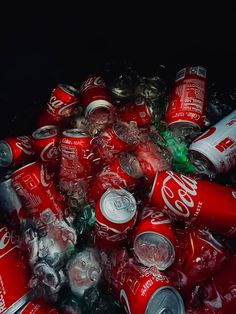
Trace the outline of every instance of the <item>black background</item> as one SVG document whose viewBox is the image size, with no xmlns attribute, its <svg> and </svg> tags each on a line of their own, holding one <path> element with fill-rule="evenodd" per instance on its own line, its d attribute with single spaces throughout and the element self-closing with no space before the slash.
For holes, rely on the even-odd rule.
<svg viewBox="0 0 236 314">
<path fill-rule="evenodd" d="M 104 3 L 100 2 L 95 4 L 91 2 L 87 3 L 86 7 L 78 2 L 76 7 L 74 2 L 57 3 L 52 7 L 43 6 L 38 3 L 22 6 L 22 3 L 17 5 L 12 3 L 9 7 L 1 11 L 0 26 L 1 41 L 0 62 L 0 104 L 1 108 L 0 125 L 0 137 L 30 133 L 34 128 L 37 115 L 53 89 L 59 83 L 78 83 L 90 72 L 102 73 L 109 62 L 118 70 L 127 65 L 134 65 L 141 73 L 148 74 L 155 73 L 155 68 L 160 64 L 166 64 L 170 79 L 174 79 L 175 72 L 183 66 L 188 65 L 202 65 L 206 67 L 210 78 L 215 78 L 225 86 L 235 84 L 236 60 L 235 35 L 236 31 L 233 5 L 229 2 L 206 4 L 199 2 L 171 2 L 161 5 L 157 2 L 150 3 L 146 2 L 124 4 L 120 2 Z"/>
</svg>

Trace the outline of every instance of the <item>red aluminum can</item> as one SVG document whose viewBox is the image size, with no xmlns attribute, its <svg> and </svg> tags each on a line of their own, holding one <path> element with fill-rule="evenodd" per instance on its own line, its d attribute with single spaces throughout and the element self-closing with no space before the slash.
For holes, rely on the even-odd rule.
<svg viewBox="0 0 236 314">
<path fill-rule="evenodd" d="M 29 280 L 31 275 L 27 260 L 23 254 L 22 256 L 22 252 L 17 246 L 17 241 L 19 241 L 15 235 L 14 231 L 10 229 L 1 223 L 0 228 L 0 279 L 1 277 L 0 286 L 0 313 L 7 313 L 12 314 L 16 312 L 20 307 L 30 300 L 32 296 L 31 291 L 28 285 Z"/>
<path fill-rule="evenodd" d="M 167 274 L 172 280 L 175 287 L 178 287 L 187 300 L 194 286 L 200 285 L 216 271 L 221 268 L 223 262 L 229 258 L 229 254 L 219 241 L 217 241 L 209 231 L 195 228 L 183 230 L 177 229 L 176 234 L 177 241 L 175 246 L 176 252 L 176 262 L 167 270 Z"/>
<path fill-rule="evenodd" d="M 207 227 L 214 232 L 230 237 L 236 238 L 236 189 L 231 188 L 207 181 L 201 180 L 197 181 L 193 178 L 189 177 L 169 171 L 164 171 L 156 175 L 150 195 L 150 202 L 160 210 L 164 212 L 174 219 L 176 220 L 185 221 L 190 224 Z"/>
<path fill-rule="evenodd" d="M 62 189 L 67 190 L 73 189 L 73 185 L 76 188 L 78 181 L 85 180 L 91 177 L 92 167 L 92 160 L 93 156 L 92 151 L 91 137 L 83 131 L 79 129 L 71 129 L 63 131 L 60 146 L 61 155 L 60 172 L 60 185 Z"/>
<path fill-rule="evenodd" d="M 128 122 L 135 121 L 140 128 L 148 126 L 152 124 L 152 116 L 153 114 L 152 109 L 148 104 L 143 98 L 137 98 L 133 103 L 129 103 L 121 107 L 118 112 L 118 118 L 122 121 Z"/>
<path fill-rule="evenodd" d="M 131 129 L 129 123 L 119 121 L 114 124 L 107 127 L 104 131 L 100 133 L 100 135 L 93 140 L 94 151 L 96 158 L 100 158 L 103 160 L 111 160 L 114 156 L 120 152 L 125 151 L 131 151 L 135 147 L 138 142 L 138 128 L 137 133 L 133 137 L 130 133 Z"/>
<path fill-rule="evenodd" d="M 44 108 L 39 118 L 37 124 L 39 128 L 46 125 L 61 125 L 67 121 L 76 112 L 77 106 L 79 100 L 78 95 L 79 91 L 72 86 L 64 84 L 58 84 L 58 87 L 54 88 L 52 92 L 49 100 L 47 104 Z"/>
<path fill-rule="evenodd" d="M 55 308 L 46 303 L 42 300 L 33 300 L 35 301 L 30 301 L 19 310 L 16 314 L 59 314 L 58 310 Z"/>
<path fill-rule="evenodd" d="M 80 89 L 81 95 L 81 103 L 84 109 L 85 115 L 86 117 L 90 115 L 95 109 L 102 108 L 106 108 L 109 110 L 114 110 L 114 108 L 111 102 L 111 99 L 107 90 L 105 82 L 102 77 L 93 75 L 91 75 L 83 82 Z"/>
<path fill-rule="evenodd" d="M 219 314 L 226 313 L 235 313 L 236 305 L 236 296 L 235 292 L 236 282 L 236 274 L 235 270 L 236 264 L 236 254 L 228 260 L 224 262 L 220 270 L 214 273 L 212 277 L 200 287 L 200 292 L 199 290 L 200 295 L 204 297 L 202 301 L 203 305 L 199 308 L 203 311 L 196 313 L 213 313 Z M 194 311 L 191 313 L 195 313 L 195 312 L 195 308 Z"/>
<path fill-rule="evenodd" d="M 59 154 L 59 128 L 53 125 L 47 125 L 49 126 L 44 126 L 38 129 L 32 133 L 32 137 L 33 147 L 37 156 L 39 157 L 40 161 L 45 163 L 54 164 L 58 162 Z"/>
<path fill-rule="evenodd" d="M 176 79 L 174 88 L 171 94 L 168 106 L 166 113 L 166 120 L 167 124 L 170 128 L 191 127 L 199 129 L 205 125 L 206 103 L 206 69 L 200 66 L 192 66 L 181 69 L 176 75 Z"/>
<path fill-rule="evenodd" d="M 214 176 L 218 173 L 225 173 L 231 170 L 236 164 L 236 109 L 223 119 L 213 126 L 199 137 L 193 141 L 189 148 L 189 156 L 191 161 L 199 172 Z"/>
<path fill-rule="evenodd" d="M 110 268 L 109 271 L 111 275 L 105 276 L 106 280 L 113 291 L 124 307 L 127 313 L 132 314 L 142 314 L 146 313 L 150 314 L 163 313 L 185 314 L 183 301 L 180 295 L 166 276 L 158 271 L 155 273 L 151 273 L 150 268 L 138 265 L 120 258 L 117 254 L 112 262 L 111 270 Z"/>
<path fill-rule="evenodd" d="M 137 217 L 137 210 L 136 201 L 132 194 L 127 191 L 123 189 L 109 189 L 102 195 L 101 199 L 97 202 L 96 206 L 95 221 L 94 229 L 96 237 L 96 242 L 98 241 L 103 244 L 102 246 L 105 250 L 106 244 L 110 244 L 119 245 L 127 238 L 128 234 L 135 224 Z"/>
<path fill-rule="evenodd" d="M 152 182 L 155 178 L 157 171 L 161 171 L 168 170 L 170 169 L 170 165 L 165 157 L 163 152 L 158 145 L 157 145 L 147 136 L 144 137 L 145 141 L 140 141 L 134 150 L 134 153 L 138 159 L 144 175 L 146 179 L 150 182 Z"/>
<path fill-rule="evenodd" d="M 32 145 L 32 140 L 31 136 L 17 136 L 19 137 L 6 138 L 5 140 L 1 140 L 0 143 L 0 167 L 17 166 L 29 162 L 33 159 L 34 155 L 34 151 Z"/>
<path fill-rule="evenodd" d="M 135 229 L 133 235 L 133 244 L 134 252 L 142 264 L 148 267 L 156 266 L 160 270 L 164 270 L 168 268 L 174 262 L 175 258 L 175 248 L 176 240 L 172 226 L 170 221 L 167 216 L 160 212 L 154 207 L 149 206 L 145 206 L 142 210 L 139 223 Z"/>
<path fill-rule="evenodd" d="M 114 158 L 113 162 L 109 165 L 105 167 L 99 172 L 91 183 L 89 190 L 89 197 L 90 201 L 97 201 L 107 189 L 112 188 L 118 189 L 123 188 L 123 189 L 132 190 L 137 186 L 142 175 L 142 171 L 140 167 L 139 163 L 136 157 L 128 153 L 126 153 L 116 158 Z"/>
<path fill-rule="evenodd" d="M 27 219 L 33 220 L 38 224 L 46 225 L 51 223 L 57 219 L 61 219 L 64 209 L 64 202 L 62 196 L 58 190 L 56 184 L 52 180 L 50 175 L 48 175 L 47 170 L 44 165 L 38 162 L 33 162 L 22 167 L 18 169 L 11 174 L 12 184 L 16 191 L 24 207 L 27 212 Z"/>
</svg>

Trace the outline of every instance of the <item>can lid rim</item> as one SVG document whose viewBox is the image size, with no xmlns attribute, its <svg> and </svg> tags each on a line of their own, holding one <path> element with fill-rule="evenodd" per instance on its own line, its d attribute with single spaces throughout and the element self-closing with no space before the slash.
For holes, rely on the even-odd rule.
<svg viewBox="0 0 236 314">
<path fill-rule="evenodd" d="M 37 161 L 38 160 L 34 161 L 25 165 L 24 165 L 21 167 L 12 172 L 11 176 L 15 175 L 17 172 L 33 164 L 40 163 Z"/>
<path fill-rule="evenodd" d="M 32 133 L 32 137 L 35 139 L 45 139 L 53 137 L 56 135 L 58 135 L 59 131 L 59 128 L 55 125 L 45 125 L 47 126 L 43 126 L 39 128 Z M 39 135 L 40 131 L 45 130 L 43 129 L 47 129 L 46 128 L 50 130 L 52 129 L 56 129 L 57 133 L 56 131 L 56 134 L 50 134 L 46 136 L 42 137 L 38 137 L 37 135 Z"/>
<path fill-rule="evenodd" d="M 165 270 L 171 265 L 172 265 L 175 260 L 176 255 L 175 250 L 175 248 L 171 241 L 165 236 L 162 234 L 158 232 L 150 231 L 144 231 L 146 232 L 139 233 L 135 238 L 133 242 L 133 246 L 135 250 L 135 244 L 138 238 L 144 234 L 154 234 L 158 237 L 160 238 L 164 238 L 165 241 L 170 245 L 171 251 L 171 257 L 168 262 L 169 263 L 166 263 L 164 267 L 157 266 L 156 264 L 146 263 L 146 266 L 150 267 L 152 266 L 156 266 L 158 270 Z M 135 253 L 138 257 L 141 262 L 144 261 L 136 254 L 138 253 Z"/>
<path fill-rule="evenodd" d="M 126 190 L 121 188 L 122 189 L 109 189 L 104 193 L 103 194 L 101 198 L 99 203 L 100 205 L 101 211 L 103 216 L 109 221 L 116 224 L 123 224 L 131 220 L 136 214 L 137 210 L 137 206 L 136 201 L 134 197 L 131 193 Z M 122 192 L 127 195 L 132 199 L 134 205 L 134 211 L 130 212 L 130 216 L 128 218 L 121 220 L 118 221 L 107 215 L 104 210 L 104 201 L 108 194 L 112 192 L 117 191 L 118 191 Z"/>
</svg>

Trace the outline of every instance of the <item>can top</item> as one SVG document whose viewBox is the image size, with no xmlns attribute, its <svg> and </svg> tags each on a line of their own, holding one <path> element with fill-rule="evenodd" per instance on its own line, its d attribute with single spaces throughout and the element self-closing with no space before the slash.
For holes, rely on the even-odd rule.
<svg viewBox="0 0 236 314">
<path fill-rule="evenodd" d="M 83 130 L 81 129 L 76 128 L 72 129 L 68 129 L 62 132 L 64 133 L 61 133 L 65 136 L 69 137 L 78 138 L 90 137 L 90 135 Z"/>
<path fill-rule="evenodd" d="M 3 140 L 4 141 L 0 141 L 0 167 L 8 167 L 12 163 L 13 157 L 12 151 L 11 148 L 7 142 Z"/>
<path fill-rule="evenodd" d="M 103 215 L 110 221 L 114 223 L 120 224 L 125 223 L 129 221 L 135 216 L 137 208 L 136 205 L 136 201 L 132 194 L 129 192 L 123 189 L 110 189 L 105 192 L 102 196 L 100 202 L 100 207 Z"/>
<path fill-rule="evenodd" d="M 70 85 L 64 84 L 58 84 L 58 87 L 62 90 L 68 94 L 72 96 L 77 96 L 79 92 L 77 89 Z"/>
<path fill-rule="evenodd" d="M 57 126 L 53 125 L 48 125 L 39 128 L 31 134 L 34 139 L 44 139 L 48 138 L 53 137 L 59 133 L 59 130 Z"/>
<path fill-rule="evenodd" d="M 177 290 L 169 286 L 165 286 L 156 290 L 150 298 L 145 311 L 145 314 L 183 314 L 185 313 L 183 300 Z"/>
<path fill-rule="evenodd" d="M 174 262 L 175 258 L 175 250 L 173 245 L 169 239 L 163 235 L 157 232 L 147 231 L 149 232 L 144 232 L 137 235 L 137 236 L 134 240 L 134 245 L 133 243 L 135 253 L 138 257 L 141 263 L 146 266 L 150 267 L 155 266 L 160 270 L 164 270 L 168 268 Z"/>
<path fill-rule="evenodd" d="M 143 172 L 141 168 L 140 164 L 138 160 L 135 156 L 128 153 L 121 154 L 119 161 L 120 166 L 124 172 L 125 172 L 130 176 L 136 179 L 138 179 L 142 177 L 143 176 Z"/>
</svg>

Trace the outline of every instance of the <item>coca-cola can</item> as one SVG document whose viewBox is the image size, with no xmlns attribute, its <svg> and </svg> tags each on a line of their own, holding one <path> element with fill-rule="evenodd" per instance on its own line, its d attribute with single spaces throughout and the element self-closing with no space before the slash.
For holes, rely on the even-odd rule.
<svg viewBox="0 0 236 314">
<path fill-rule="evenodd" d="M 165 117 L 168 126 L 173 129 L 184 128 L 191 128 L 198 129 L 203 127 L 205 123 L 206 105 L 206 69 L 200 66 L 192 66 L 181 69 L 176 75 L 175 85 L 171 94 Z"/>
<path fill-rule="evenodd" d="M 27 219 L 35 221 L 36 224 L 41 224 L 46 225 L 56 220 L 61 218 L 65 207 L 63 198 L 52 179 L 44 165 L 39 162 L 33 162 L 22 167 L 18 169 L 11 174 L 12 184 L 22 203 L 24 207 L 27 212 Z"/>
<path fill-rule="evenodd" d="M 11 172 L 10 172 L 0 179 L 0 205 L 2 214 L 9 225 L 14 229 L 19 231 L 21 222 L 25 217 L 25 212 L 23 208 L 20 200 L 15 190 L 12 186 Z"/>
<path fill-rule="evenodd" d="M 28 282 L 30 278 L 30 269 L 28 265 L 26 257 L 22 255 L 22 251 L 17 247 L 17 242 L 20 240 L 15 236 L 15 232 L 6 226 L 2 224 L 0 226 L 0 276 L 1 280 L 0 289 L 0 313 L 14 314 L 18 309 L 31 299 L 32 295 L 31 290 L 28 285 Z"/>
<path fill-rule="evenodd" d="M 112 274 L 105 277 L 109 285 L 124 307 L 127 313 L 132 314 L 141 314 L 146 313 L 150 314 L 159 313 L 174 313 L 183 314 L 185 313 L 183 300 L 178 292 L 173 286 L 168 277 L 158 271 L 152 273 L 148 267 L 137 265 L 132 262 L 127 262 L 123 260 L 119 262 L 115 260 L 109 271 Z"/>
<path fill-rule="evenodd" d="M 135 199 L 131 193 L 123 189 L 108 189 L 102 196 L 100 200 L 96 203 L 95 222 L 94 229 L 96 236 L 96 240 L 102 239 L 102 242 L 111 242 L 116 244 L 121 242 L 126 239 L 129 231 L 134 227 L 137 217 L 137 208 Z"/>
<path fill-rule="evenodd" d="M 25 305 L 18 311 L 17 310 L 16 314 L 59 314 L 58 310 L 54 307 L 51 306 L 42 300 L 32 300 L 34 301 L 30 301 Z"/>
<path fill-rule="evenodd" d="M 223 245 L 207 230 L 195 228 L 190 228 L 186 229 L 176 229 L 175 233 L 177 241 L 175 246 L 176 254 L 176 262 L 168 269 L 166 274 L 172 279 L 174 286 L 179 289 L 186 300 L 191 296 L 192 289 L 197 285 L 202 285 L 204 281 L 210 277 L 213 273 L 221 268 L 223 264 L 229 257 L 229 253 Z"/>
<path fill-rule="evenodd" d="M 99 76 L 91 75 L 83 82 L 80 88 L 81 96 L 81 103 L 84 109 L 85 116 L 89 116 L 95 109 L 100 108 L 106 108 L 109 110 L 114 110 L 114 108 L 112 104 L 111 99 L 107 90 L 105 82 L 103 78 Z"/>
<path fill-rule="evenodd" d="M 142 98 L 137 98 L 134 102 L 126 104 L 120 108 L 117 115 L 120 120 L 127 122 L 135 121 L 140 128 L 151 125 L 152 121 L 153 112 L 151 106 L 149 106 L 147 102 Z"/>
<path fill-rule="evenodd" d="M 73 190 L 73 186 L 76 190 L 77 182 L 81 180 L 86 180 L 91 177 L 92 165 L 92 161 L 93 157 L 91 139 L 90 135 L 79 129 L 71 129 L 63 131 L 60 144 L 61 157 L 60 168 L 60 185 L 63 190 Z"/>
<path fill-rule="evenodd" d="M 140 217 L 140 220 L 135 229 L 133 235 L 133 246 L 134 252 L 140 262 L 144 265 L 150 267 L 155 266 L 160 270 L 164 270 L 168 268 L 175 260 L 175 247 L 176 241 L 173 229 L 170 221 L 168 217 L 162 213 L 152 206 L 145 206 L 142 210 Z"/>
<path fill-rule="evenodd" d="M 133 150 L 136 145 L 138 141 L 138 128 L 137 131 L 137 135 L 133 136 L 129 134 L 131 126 L 125 122 L 119 121 L 109 126 L 102 132 L 92 141 L 96 158 L 100 158 L 106 160 L 110 160 L 116 155 L 120 152 L 125 151 L 129 151 Z"/>
<path fill-rule="evenodd" d="M 37 156 L 39 157 L 40 161 L 46 163 L 53 164 L 58 162 L 59 154 L 59 130 L 57 126 L 51 125 L 47 125 L 49 126 L 44 126 L 38 129 L 32 133 L 32 137 L 33 147 Z"/>
<path fill-rule="evenodd" d="M 37 122 L 38 128 L 46 125 L 57 125 L 61 126 L 76 112 L 77 106 L 79 99 L 78 97 L 79 91 L 72 86 L 65 84 L 58 84 L 56 88 L 54 88 L 52 92 L 49 100 L 47 104 L 43 109 L 42 113 L 39 118 Z"/>
<path fill-rule="evenodd" d="M 32 140 L 31 136 L 17 136 L 19 137 L 15 137 L 7 138 L 5 139 L 0 141 L 0 167 L 18 166 L 28 162 L 33 161 L 32 160 L 34 156 L 34 151 L 32 145 Z"/>
<path fill-rule="evenodd" d="M 213 126 L 199 137 L 193 141 L 189 148 L 189 156 L 191 161 L 199 172 L 214 176 L 218 173 L 223 173 L 227 172 L 231 169 L 236 165 L 236 110 L 233 111 L 223 119 Z"/>
<path fill-rule="evenodd" d="M 112 188 L 118 189 L 121 188 L 131 191 L 138 185 L 143 174 L 139 163 L 136 157 L 128 153 L 125 153 L 113 159 L 112 163 L 103 168 L 96 176 L 92 181 L 89 187 L 88 193 L 90 201 L 97 201 L 107 189 Z"/>
<path fill-rule="evenodd" d="M 235 271 L 236 263 L 236 254 L 228 260 L 223 263 L 221 269 L 214 273 L 212 277 L 207 280 L 200 288 L 198 292 L 201 303 L 200 308 L 203 312 L 196 312 L 199 313 L 234 313 L 236 306 L 236 296 L 235 292 L 236 280 L 236 275 Z M 192 313 L 196 313 L 194 308 Z"/>
<path fill-rule="evenodd" d="M 236 189 L 231 188 L 208 181 L 202 180 L 197 181 L 192 177 L 188 177 L 184 175 L 175 173 L 172 171 L 162 171 L 164 172 L 157 173 L 149 197 L 150 202 L 160 210 L 164 212 L 175 220 L 182 221 L 195 225 L 206 227 L 215 232 L 230 237 L 236 237 Z"/>
</svg>

